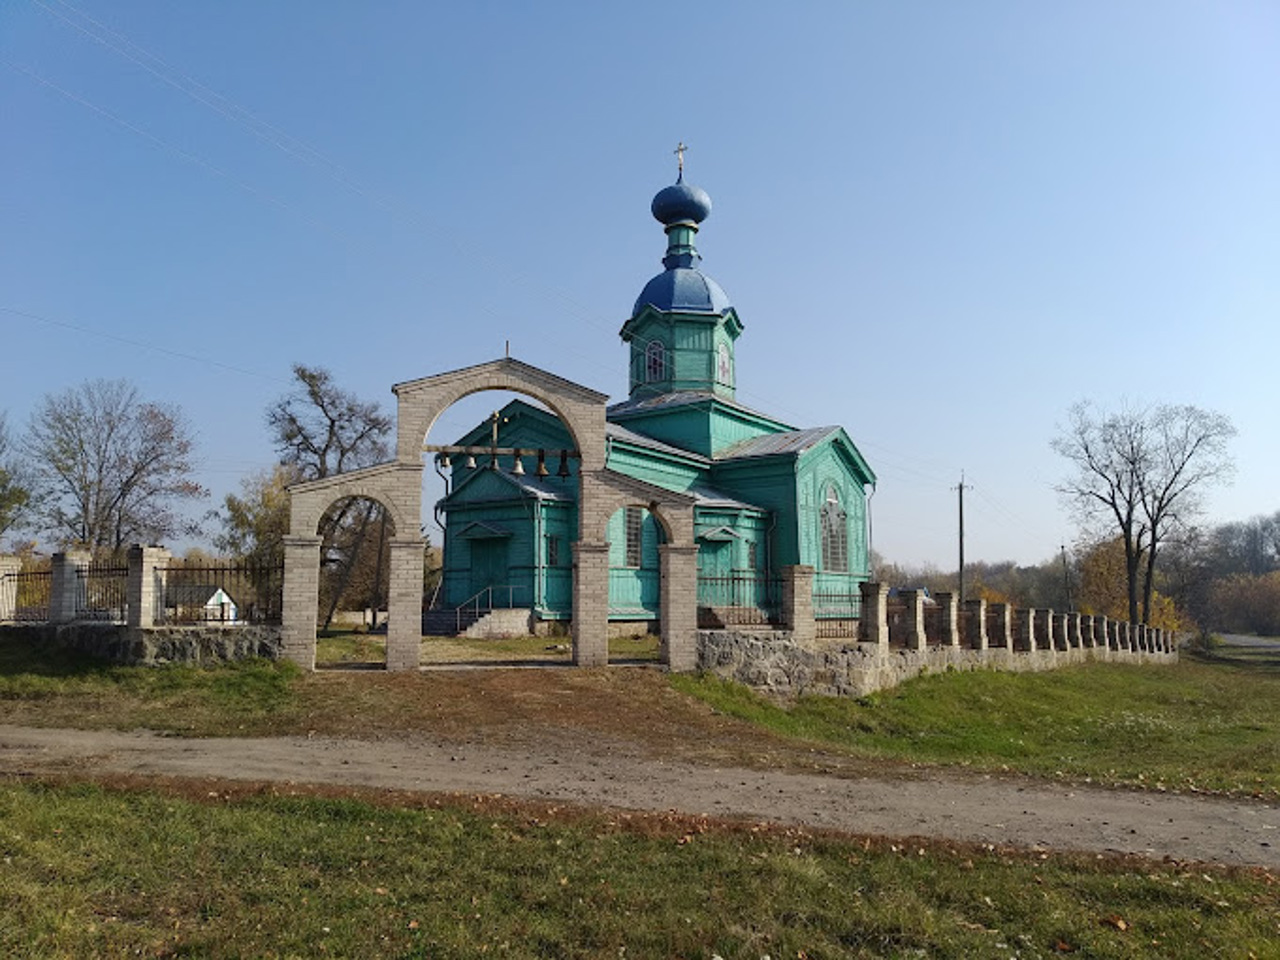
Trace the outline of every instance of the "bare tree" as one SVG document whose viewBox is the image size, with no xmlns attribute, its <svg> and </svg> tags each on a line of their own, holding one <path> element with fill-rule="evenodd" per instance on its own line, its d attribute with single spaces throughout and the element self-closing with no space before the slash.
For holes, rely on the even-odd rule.
<svg viewBox="0 0 1280 960">
<path fill-rule="evenodd" d="M 267 409 L 267 422 L 283 464 L 305 480 L 317 479 L 381 462 L 389 457 L 388 437 L 393 423 L 376 402 L 366 402 L 337 386 L 328 370 L 297 365 L 292 369 L 298 382 L 296 390 Z M 388 519 L 382 505 L 372 500 L 350 498 L 326 514 L 321 523 L 322 561 L 333 579 L 324 624 L 327 629 L 342 597 L 348 593 L 362 557 L 372 557 L 376 568 L 372 578 L 375 608 L 383 569 L 382 559 L 388 534 Z"/>
<path fill-rule="evenodd" d="M 297 364 L 292 368 L 298 387 L 267 409 L 266 420 L 282 463 L 296 468 L 304 480 L 312 480 L 379 462 L 389 457 L 387 438 L 391 430 L 391 420 L 376 402 L 366 402 L 336 386 L 329 371 Z"/>
<path fill-rule="evenodd" d="M 30 494 L 23 479 L 20 475 L 21 471 L 11 458 L 11 442 L 6 415 L 0 411 L 0 538 L 21 521 L 24 509 L 30 504 Z"/>
<path fill-rule="evenodd" d="M 195 528 L 174 509 L 178 501 L 206 496 L 206 491 L 192 479 L 194 443 L 178 407 L 140 401 L 135 387 L 122 380 L 92 380 L 58 394 L 46 395 L 32 417 L 21 447 L 29 463 L 37 517 L 42 528 L 63 544 L 79 544 L 95 550 L 118 551 L 130 542 L 154 542 Z"/>
<path fill-rule="evenodd" d="M 1150 619 L 1157 560 L 1165 542 L 1201 512 L 1204 489 L 1229 477 L 1233 467 L 1225 445 L 1236 431 L 1226 416 L 1187 405 L 1161 405 L 1138 409 L 1126 407 L 1115 413 L 1099 414 L 1085 401 L 1071 408 L 1068 425 L 1052 443 L 1053 449 L 1069 461 L 1074 471 L 1058 488 L 1060 495 L 1097 539 L 1117 535 L 1123 546 L 1130 621 L 1144 622 Z"/>
</svg>

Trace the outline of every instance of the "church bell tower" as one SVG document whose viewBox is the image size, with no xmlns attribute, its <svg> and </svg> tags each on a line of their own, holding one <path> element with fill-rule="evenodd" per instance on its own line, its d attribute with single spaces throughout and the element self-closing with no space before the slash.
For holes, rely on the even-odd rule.
<svg viewBox="0 0 1280 960">
<path fill-rule="evenodd" d="M 723 288 L 699 269 L 701 258 L 694 244 L 699 225 L 710 215 L 712 204 L 706 192 L 683 181 L 683 143 L 676 151 L 680 159 L 677 183 L 660 190 L 651 203 L 651 213 L 663 226 L 668 239 L 663 272 L 650 279 L 636 301 L 631 318 L 621 327 L 620 336 L 630 347 L 630 398 L 638 400 L 667 393 L 693 391 L 734 399 L 736 374 L 733 349 L 743 327 Z"/>
</svg>

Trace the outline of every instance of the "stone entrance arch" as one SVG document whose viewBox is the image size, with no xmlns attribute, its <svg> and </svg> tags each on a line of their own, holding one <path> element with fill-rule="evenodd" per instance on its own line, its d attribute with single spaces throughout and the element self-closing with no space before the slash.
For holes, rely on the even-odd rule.
<svg viewBox="0 0 1280 960">
<path fill-rule="evenodd" d="M 390 552 L 388 603 L 387 668 L 391 670 L 417 668 L 421 629 L 422 568 L 425 544 L 420 532 L 422 465 L 407 465 L 396 461 L 290 486 L 290 534 L 284 538 L 285 562 L 282 642 L 286 656 L 306 669 L 314 669 L 321 538 L 317 533 L 322 516 L 334 502 L 350 497 L 362 497 L 381 502 L 393 522 L 395 534 L 389 542 Z"/>
<path fill-rule="evenodd" d="M 696 555 L 692 499 L 607 470 L 605 433 L 607 396 L 520 361 L 506 358 L 392 386 L 397 399 L 397 439 L 395 461 L 291 487 L 290 535 L 285 538 L 284 654 L 307 669 L 314 669 L 320 538 L 316 534 L 320 517 L 332 502 L 346 496 L 366 496 L 386 504 L 398 532 L 391 542 L 390 587 L 388 594 L 387 669 L 415 669 L 420 661 L 422 564 L 425 544 L 421 534 L 422 444 L 439 415 L 456 401 L 479 391 L 504 390 L 530 395 L 552 409 L 572 436 L 580 463 L 579 538 L 575 545 L 572 625 L 574 662 L 585 667 L 607 664 L 608 545 L 604 538 L 608 517 L 620 506 L 643 505 L 657 516 L 666 536 L 661 555 L 662 622 L 662 660 L 677 670 L 693 669 L 696 622 Z"/>
</svg>

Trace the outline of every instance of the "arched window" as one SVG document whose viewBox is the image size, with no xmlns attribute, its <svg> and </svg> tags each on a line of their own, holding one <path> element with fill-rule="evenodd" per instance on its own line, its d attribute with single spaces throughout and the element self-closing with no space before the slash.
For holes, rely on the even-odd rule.
<svg viewBox="0 0 1280 960">
<path fill-rule="evenodd" d="M 830 572 L 848 572 L 848 548 L 847 515 L 840 503 L 838 493 L 834 485 L 827 487 L 826 499 L 821 509 L 820 519 L 821 529 L 821 548 L 823 569 Z"/>
<path fill-rule="evenodd" d="M 667 377 L 667 358 L 665 345 L 659 341 L 653 341 L 647 345 L 645 357 L 645 378 L 646 382 L 664 381 Z"/>
</svg>

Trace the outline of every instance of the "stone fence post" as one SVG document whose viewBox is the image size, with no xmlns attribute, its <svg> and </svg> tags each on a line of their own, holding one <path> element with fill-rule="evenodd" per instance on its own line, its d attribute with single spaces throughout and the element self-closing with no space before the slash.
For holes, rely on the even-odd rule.
<svg viewBox="0 0 1280 960">
<path fill-rule="evenodd" d="M 814 567 L 807 565 L 791 565 L 783 568 L 781 585 L 782 619 L 784 627 L 791 632 L 793 641 L 802 646 L 811 646 L 816 638 L 816 624 L 812 602 Z"/>
<path fill-rule="evenodd" d="M 938 606 L 938 615 L 941 628 L 938 640 L 942 646 L 957 647 L 961 644 L 958 623 L 958 607 L 956 595 L 949 592 L 940 592 L 935 595 L 935 600 Z"/>
<path fill-rule="evenodd" d="M 83 573 L 90 565 L 90 555 L 83 551 L 68 551 L 54 554 L 51 559 L 51 586 L 49 620 L 53 623 L 68 623 L 75 620 L 85 604 L 85 585 Z"/>
<path fill-rule="evenodd" d="M 1036 649 L 1036 610 L 1032 608 L 1015 611 L 1015 624 L 1014 649 L 1021 651 L 1032 651 Z"/>
<path fill-rule="evenodd" d="M 1079 618 L 1078 628 L 1082 647 L 1090 648 L 1095 645 L 1094 636 L 1094 617 L 1087 615 L 1077 615 Z"/>
<path fill-rule="evenodd" d="M 127 552 L 128 573 L 127 586 L 127 627 L 136 629 L 154 627 L 156 610 L 164 603 L 164 586 L 163 575 L 160 571 L 170 559 L 170 552 L 162 547 L 134 545 Z"/>
<path fill-rule="evenodd" d="M 0 622 L 10 622 L 16 617 L 17 587 L 16 577 L 21 570 L 21 559 L 13 556 L 0 556 Z"/>
<path fill-rule="evenodd" d="M 1069 614 L 1058 613 L 1052 615 L 1054 643 L 1055 648 L 1060 651 L 1068 650 L 1072 646 L 1069 635 Z"/>
<path fill-rule="evenodd" d="M 1012 608 L 1008 603 L 992 603 L 989 607 L 989 613 L 990 625 L 988 631 L 988 648 L 1009 650 L 1013 649 Z"/>
<path fill-rule="evenodd" d="M 865 642 L 874 643 L 883 650 L 888 648 L 889 640 L 889 632 L 887 614 L 887 604 L 888 586 L 882 583 L 864 582 L 859 585 L 862 595 L 862 614 L 860 624 L 861 639 Z"/>
<path fill-rule="evenodd" d="M 966 628 L 966 634 L 970 648 L 978 650 L 986 650 L 988 646 L 988 639 L 986 623 L 987 617 L 987 604 L 985 600 L 980 599 L 965 600 L 964 609 Z"/>
<path fill-rule="evenodd" d="M 1094 646 L 1106 649 L 1111 649 L 1110 633 L 1108 619 L 1105 615 L 1098 614 L 1092 617 L 1093 628 Z"/>
<path fill-rule="evenodd" d="M 917 589 L 899 590 L 899 595 L 903 600 L 905 607 L 905 615 L 906 645 L 908 649 L 919 650 L 927 647 L 927 639 L 924 622 L 924 599 L 923 592 Z"/>
</svg>

